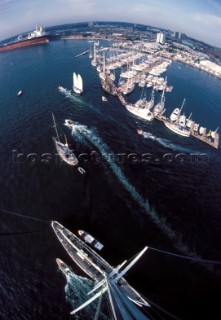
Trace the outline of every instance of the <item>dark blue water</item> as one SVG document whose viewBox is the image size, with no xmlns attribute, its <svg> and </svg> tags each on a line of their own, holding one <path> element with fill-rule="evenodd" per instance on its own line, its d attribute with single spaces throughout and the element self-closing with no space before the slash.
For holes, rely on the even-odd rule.
<svg viewBox="0 0 221 320">
<path fill-rule="evenodd" d="M 1 152 L 0 175 L 0 207 L 45 221 L 36 221 L 1 213 L 1 232 L 36 231 L 30 234 L 1 237 L 1 257 L 0 280 L 1 286 L 0 319 L 68 319 L 70 311 L 84 299 L 81 288 L 92 287 L 89 280 L 76 277 L 75 285 L 69 284 L 68 290 L 63 276 L 58 270 L 55 259 L 60 258 L 72 266 L 77 275 L 84 276 L 68 257 L 55 236 L 48 221 L 57 220 L 71 230 L 85 229 L 103 242 L 105 246 L 103 255 L 111 264 L 115 265 L 132 256 L 146 245 L 165 250 L 200 258 L 221 261 L 220 209 L 221 197 L 220 149 L 216 150 L 192 138 L 179 137 L 168 130 L 162 123 L 155 121 L 148 123 L 130 114 L 115 97 L 108 97 L 108 102 L 103 103 L 101 98 L 103 94 L 97 72 L 91 65 L 88 56 L 73 57 L 79 53 L 90 48 L 87 41 L 54 41 L 47 45 L 7 52 L 0 55 L 0 144 Z M 145 296 L 182 319 L 221 319 L 219 304 L 221 277 L 220 266 L 216 265 L 195 263 L 158 253 L 150 249 L 128 275 L 129 282 Z M 179 63 L 172 63 L 167 72 L 168 83 L 174 87 L 172 93 L 166 94 L 166 116 L 186 98 L 184 112 L 202 125 L 214 131 L 221 123 L 221 81 L 205 73 Z M 52 124 L 52 111 L 76 154 L 96 152 L 103 155 L 103 160 L 95 162 L 92 158 L 80 164 L 88 171 L 84 177 L 74 169 L 65 164 L 58 165 L 52 138 L 55 134 Z M 84 80 L 84 95 L 80 97 L 60 93 L 57 88 L 59 84 L 71 90 L 73 71 L 80 73 Z M 77 122 L 76 130 L 72 132 L 62 125 L 67 117 Z M 174 158 L 180 151 L 186 155 L 193 154 L 191 161 L 180 162 Z M 123 161 L 115 156 L 120 153 L 136 153 L 136 163 L 130 157 Z M 152 161 L 148 164 L 140 161 L 143 153 L 152 153 Z M 140 97 L 141 91 L 138 87 L 127 100 L 134 101 Z M 48 164 L 41 161 L 44 153 L 50 153 L 53 158 Z M 172 161 L 161 161 L 164 153 L 170 153 Z M 137 128 L 144 130 L 147 135 L 141 136 L 136 133 Z M 30 161 L 29 153 L 35 153 L 36 163 Z M 25 94 L 19 99 L 16 95 L 21 88 Z M 68 294 L 71 287 L 74 297 Z M 152 92 L 147 89 L 147 96 Z"/>
</svg>

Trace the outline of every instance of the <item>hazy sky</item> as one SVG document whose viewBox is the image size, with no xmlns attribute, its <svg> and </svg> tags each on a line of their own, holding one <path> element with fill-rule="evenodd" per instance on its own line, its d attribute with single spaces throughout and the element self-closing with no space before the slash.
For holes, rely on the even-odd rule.
<svg viewBox="0 0 221 320">
<path fill-rule="evenodd" d="M 202 40 L 208 43 L 221 47 L 221 37 L 220 33 L 221 23 L 221 0 L 107 0 L 10 0 L 0 0 L 0 40 L 16 34 L 34 29 L 36 24 L 45 26 L 44 27 L 66 23 L 89 21 L 123 21 L 135 23 L 140 23 L 160 27 L 182 32 L 197 39 Z"/>
</svg>

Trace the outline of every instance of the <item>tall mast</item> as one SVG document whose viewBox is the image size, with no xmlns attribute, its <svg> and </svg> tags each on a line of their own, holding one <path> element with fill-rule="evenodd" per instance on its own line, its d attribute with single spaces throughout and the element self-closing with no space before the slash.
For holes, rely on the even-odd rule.
<svg viewBox="0 0 221 320">
<path fill-rule="evenodd" d="M 52 116 L 54 124 L 55 129 L 57 136 L 58 141 L 60 142 L 60 141 L 57 129 L 55 118 L 53 113 L 52 112 Z"/>
<path fill-rule="evenodd" d="M 177 118 L 176 123 L 178 122 L 181 112 L 185 103 L 185 100 L 187 99 L 184 98 L 182 105 Z"/>
<path fill-rule="evenodd" d="M 65 144 L 68 148 L 68 144 L 67 140 L 66 135 L 64 135 L 65 139 Z"/>
<path fill-rule="evenodd" d="M 95 41 L 94 43 L 94 60 L 96 63 L 96 47 L 97 43 Z"/>
<path fill-rule="evenodd" d="M 114 282 L 118 282 L 116 281 L 123 277 L 124 274 L 138 261 L 148 248 L 147 246 L 146 246 L 127 266 L 127 267 L 120 272 L 117 277 L 114 278 Z"/>
</svg>

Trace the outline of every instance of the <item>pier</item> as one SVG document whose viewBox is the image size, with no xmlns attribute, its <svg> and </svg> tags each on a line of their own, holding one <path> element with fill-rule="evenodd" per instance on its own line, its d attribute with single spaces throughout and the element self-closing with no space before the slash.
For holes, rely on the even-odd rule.
<svg viewBox="0 0 221 320">
<path fill-rule="evenodd" d="M 207 135 L 207 134 L 200 135 L 198 132 L 194 131 L 194 123 L 195 125 L 194 121 L 193 123 L 190 129 L 189 128 L 190 134 L 190 136 L 192 136 L 197 139 L 207 144 L 216 149 L 218 149 L 219 143 L 219 135 L 216 131 L 215 134 L 213 141 Z M 164 123 L 167 122 L 171 123 L 170 119 L 164 116 L 163 117 L 163 113 L 167 110 L 165 108 L 164 111 L 155 117 L 155 119 L 160 121 Z"/>
<path fill-rule="evenodd" d="M 125 108 L 128 103 L 122 94 L 125 89 L 132 83 L 139 82 L 142 78 L 143 75 L 147 74 L 151 70 L 158 65 L 162 63 L 162 60 L 160 59 L 151 64 L 145 66 L 142 71 L 139 71 L 136 75 L 135 73 L 132 77 L 128 78 L 128 81 L 121 85 L 122 86 L 117 87 L 114 82 L 106 72 L 105 75 L 105 80 L 101 79 L 101 85 L 102 87 L 105 92 L 112 95 L 117 96 L 121 103 Z M 216 132 L 217 130 L 213 132 L 214 136 L 213 137 L 205 132 L 203 133 L 205 134 L 200 134 L 196 131 L 194 129 L 194 123 L 195 125 L 194 121 L 192 125 L 190 128 L 185 128 L 190 132 L 190 136 L 194 137 L 199 140 L 207 144 L 216 149 L 218 149 L 219 143 L 219 134 Z M 166 117 L 163 115 L 166 110 L 165 108 L 161 113 L 154 116 L 155 119 L 160 121 L 164 123 L 171 123 L 170 119 Z M 111 70 L 116 63 L 112 64 L 106 65 L 106 69 L 107 69 Z M 178 134 L 177 132 L 174 133 Z"/>
<path fill-rule="evenodd" d="M 75 58 L 76 58 L 83 55 L 87 54 L 89 51 L 88 49 L 87 51 L 85 51 L 76 55 Z"/>
</svg>

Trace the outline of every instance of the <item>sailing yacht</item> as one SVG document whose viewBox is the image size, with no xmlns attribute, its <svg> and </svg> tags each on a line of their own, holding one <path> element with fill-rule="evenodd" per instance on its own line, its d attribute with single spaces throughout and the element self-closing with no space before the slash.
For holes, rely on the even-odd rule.
<svg viewBox="0 0 221 320">
<path fill-rule="evenodd" d="M 83 90 L 83 82 L 82 78 L 80 74 L 76 74 L 74 71 L 73 76 L 73 88 L 74 92 L 76 92 L 78 94 L 82 94 Z"/>
<path fill-rule="evenodd" d="M 120 288 L 124 295 L 134 303 L 139 306 L 150 306 L 148 302 L 125 280 L 124 276 L 128 271 L 141 257 L 146 251 L 149 247 L 146 247 L 141 251 L 129 262 L 125 259 L 122 263 L 115 267 L 112 267 L 109 263 L 90 247 L 73 233 L 56 221 L 52 221 L 51 225 L 59 241 L 73 261 L 91 278 L 97 282 L 96 286 L 94 288 L 90 293 L 102 288 L 102 287 L 105 282 L 105 274 L 117 284 Z M 82 309 L 84 305 L 76 309 L 74 313 Z M 127 266 L 123 268 L 124 264 Z"/>
<path fill-rule="evenodd" d="M 90 43 L 90 47 L 89 58 L 91 59 L 93 57 L 92 50 L 92 42 Z"/>
<path fill-rule="evenodd" d="M 74 153 L 70 150 L 66 139 L 66 135 L 65 137 L 64 135 L 66 142 L 65 144 L 60 141 L 56 124 L 55 118 L 53 113 L 52 112 L 52 116 L 55 129 L 57 136 L 57 138 L 53 138 L 57 151 L 59 155 L 62 159 L 63 160 L 70 165 L 75 166 L 79 165 L 78 164 L 78 160 Z"/>
<path fill-rule="evenodd" d="M 184 105 L 185 101 L 185 99 L 184 98 L 181 109 L 179 109 L 179 114 L 178 112 L 177 119 L 173 122 L 172 122 L 165 120 L 164 122 L 165 126 L 171 130 L 172 131 L 180 135 L 185 137 L 189 137 L 190 135 L 190 131 L 186 126 L 186 116 L 184 115 L 180 115 Z"/>
<path fill-rule="evenodd" d="M 159 103 L 155 105 L 153 112 L 154 116 L 158 115 L 160 113 L 164 110 L 165 100 L 164 89 L 163 92 L 161 96 L 161 99 Z"/>
<path fill-rule="evenodd" d="M 153 89 L 151 94 L 151 98 L 148 102 L 147 100 L 145 107 L 150 110 L 151 109 L 153 108 L 154 104 L 154 89 Z"/>
<path fill-rule="evenodd" d="M 115 71 L 114 71 L 110 73 L 110 79 L 113 81 L 115 81 Z"/>
<path fill-rule="evenodd" d="M 132 82 L 132 80 L 128 80 L 127 83 L 126 87 L 123 92 L 124 95 L 128 95 L 129 94 L 133 91 L 135 87 L 135 83 Z"/>
<path fill-rule="evenodd" d="M 73 152 L 69 147 L 67 141 L 65 134 L 64 136 L 65 140 L 65 144 L 60 141 L 56 124 L 55 118 L 53 113 L 52 112 L 52 116 L 55 129 L 57 135 L 56 139 L 55 137 L 53 138 L 55 145 L 57 151 L 62 160 L 72 166 L 77 166 L 78 170 L 81 174 L 85 174 L 85 170 L 82 167 L 78 166 L 79 161 Z"/>
</svg>

